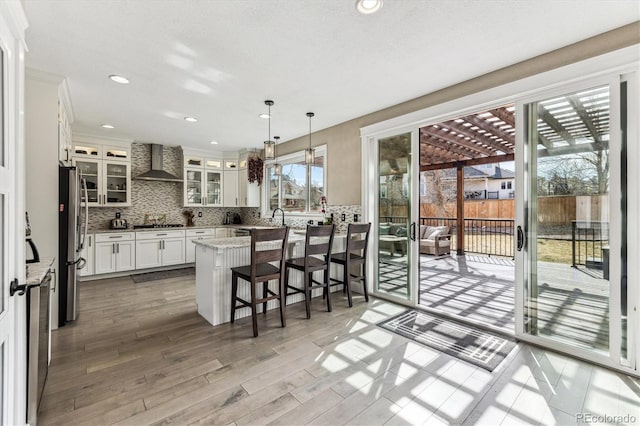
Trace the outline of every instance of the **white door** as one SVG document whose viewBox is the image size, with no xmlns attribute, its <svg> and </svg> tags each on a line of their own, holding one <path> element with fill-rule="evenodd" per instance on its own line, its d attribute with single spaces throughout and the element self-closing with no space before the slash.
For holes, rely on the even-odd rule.
<svg viewBox="0 0 640 426">
<path fill-rule="evenodd" d="M 162 245 L 163 248 L 162 253 L 162 265 L 170 265 L 181 264 L 185 263 L 185 238 L 176 238 L 174 239 L 164 239 Z"/>
<path fill-rule="evenodd" d="M 627 189 L 630 177 L 638 173 L 631 169 L 637 154 L 637 140 L 633 140 L 634 131 L 635 80 L 627 76 L 614 75 L 543 93 L 518 103 L 516 114 L 520 149 L 518 153 L 518 194 L 516 215 L 517 251 L 516 335 L 520 338 L 614 367 L 635 369 L 637 334 L 634 296 L 637 291 L 637 280 L 632 279 L 635 264 L 627 262 L 627 253 L 634 249 L 633 226 L 633 209 L 637 202 L 637 191 Z"/>
<path fill-rule="evenodd" d="M 26 345 L 24 333 L 26 317 L 24 296 L 10 290 L 12 281 L 22 284 L 25 278 L 24 248 L 24 181 L 23 172 L 24 160 L 23 156 L 24 148 L 23 117 L 17 113 L 24 110 L 24 80 L 23 47 L 19 39 L 24 40 L 24 25 L 26 21 L 19 2 L 1 2 L 0 7 L 0 424 L 21 424 L 25 422 L 26 404 Z"/>
<path fill-rule="evenodd" d="M 238 206 L 238 170 L 232 170 L 228 171 L 224 170 L 223 187 L 223 205 L 226 207 L 233 207 Z"/>
<path fill-rule="evenodd" d="M 135 269 L 136 266 L 135 261 L 135 247 L 133 241 L 124 241 L 116 243 L 116 271 L 125 271 Z"/>
<path fill-rule="evenodd" d="M 95 248 L 95 274 L 111 273 L 116 271 L 115 254 L 115 243 L 109 242 L 100 243 L 96 243 Z"/>
<path fill-rule="evenodd" d="M 152 239 L 150 240 L 140 240 L 136 241 L 136 269 L 141 269 L 162 266 L 162 239 Z"/>
</svg>

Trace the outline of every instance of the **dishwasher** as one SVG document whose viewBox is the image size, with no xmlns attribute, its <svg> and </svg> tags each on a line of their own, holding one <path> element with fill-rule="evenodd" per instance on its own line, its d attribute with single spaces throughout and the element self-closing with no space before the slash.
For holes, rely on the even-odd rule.
<svg viewBox="0 0 640 426">
<path fill-rule="evenodd" d="M 39 284 L 28 286 L 27 293 L 27 410 L 27 422 L 31 425 L 37 424 L 37 414 L 48 372 L 49 348 L 50 293 L 53 271 L 50 270 Z"/>
</svg>

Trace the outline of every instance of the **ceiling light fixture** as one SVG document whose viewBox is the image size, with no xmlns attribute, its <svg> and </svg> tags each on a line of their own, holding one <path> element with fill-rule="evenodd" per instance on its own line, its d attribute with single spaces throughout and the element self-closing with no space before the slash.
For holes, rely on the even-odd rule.
<svg viewBox="0 0 640 426">
<path fill-rule="evenodd" d="M 364 14 L 372 14 L 376 12 L 382 8 L 383 4 L 383 0 L 356 0 L 356 8 L 359 13 Z"/>
<path fill-rule="evenodd" d="M 270 160 L 275 159 L 275 142 L 271 140 L 270 129 L 271 116 L 270 112 L 270 108 L 274 105 L 274 101 L 270 100 L 265 100 L 264 102 L 268 107 L 268 114 L 261 114 L 260 117 L 268 119 L 268 140 L 264 141 L 264 153 L 265 159 Z"/>
<path fill-rule="evenodd" d="M 192 122 L 194 123 L 198 121 L 195 117 L 184 117 L 184 120 L 188 122 Z"/>
<path fill-rule="evenodd" d="M 101 127 L 107 129 L 114 129 L 115 127 L 113 125 L 107 124 L 102 124 Z"/>
<path fill-rule="evenodd" d="M 274 136 L 275 143 L 274 144 L 275 163 L 274 164 L 274 176 L 281 176 L 282 174 L 282 165 L 277 162 L 277 153 L 275 153 L 275 146 L 280 138 L 279 136 Z"/>
<path fill-rule="evenodd" d="M 217 141 L 210 141 L 210 144 L 215 145 L 219 144 L 218 143 Z"/>
<path fill-rule="evenodd" d="M 109 79 L 110 79 L 115 82 L 121 84 L 128 84 L 131 82 L 126 77 L 118 75 L 109 75 Z"/>
<path fill-rule="evenodd" d="M 310 147 L 305 150 L 305 164 L 310 165 L 314 163 L 314 150 L 311 145 L 311 118 L 315 116 L 313 112 L 307 112 L 306 115 L 309 119 L 309 146 Z"/>
</svg>

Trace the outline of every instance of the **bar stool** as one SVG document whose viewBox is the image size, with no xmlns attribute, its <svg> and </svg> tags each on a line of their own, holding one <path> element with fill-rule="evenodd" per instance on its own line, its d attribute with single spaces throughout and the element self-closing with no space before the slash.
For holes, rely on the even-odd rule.
<svg viewBox="0 0 640 426">
<path fill-rule="evenodd" d="M 366 278 L 366 259 L 369 235 L 371 224 L 356 224 L 352 223 L 348 225 L 345 251 L 340 253 L 335 253 L 331 255 L 331 262 L 343 265 L 343 280 L 331 279 L 333 285 L 343 284 L 343 289 L 347 294 L 349 307 L 352 307 L 352 300 L 351 283 L 355 281 L 362 281 L 365 300 L 369 302 Z"/>
<path fill-rule="evenodd" d="M 289 231 L 288 227 L 273 229 L 252 229 L 251 234 L 251 265 L 231 268 L 232 276 L 231 323 L 234 323 L 236 309 L 247 307 L 251 308 L 254 338 L 258 336 L 257 319 L 257 304 L 263 303 L 263 313 L 266 314 L 267 302 L 276 299 L 280 300 L 280 314 L 282 327 L 286 326 L 285 308 L 286 302 L 286 292 L 284 281 L 285 252 L 287 245 Z M 238 277 L 250 283 L 251 302 L 244 300 L 237 295 L 238 287 Z M 268 287 L 268 280 L 278 280 L 278 292 L 271 291 Z M 263 292 L 262 298 L 258 299 L 256 295 L 256 285 L 262 282 Z M 279 266 L 274 266 L 270 262 L 277 262 Z"/>
<path fill-rule="evenodd" d="M 287 296 L 299 293 L 303 293 L 305 297 L 306 317 L 310 320 L 311 296 L 312 289 L 323 288 L 323 296 L 328 296 L 330 287 L 329 274 L 330 258 L 335 230 L 335 225 L 329 225 L 313 226 L 307 225 L 305 244 L 305 253 L 304 257 L 295 258 L 287 260 L 285 264 L 285 280 L 287 291 Z M 289 283 L 289 275 L 291 268 L 303 272 L 304 280 L 304 288 L 300 288 L 293 286 Z M 313 273 L 317 271 L 324 271 L 324 278 L 322 282 L 313 280 Z M 332 312 L 330 297 L 326 297 L 327 301 L 327 311 Z"/>
</svg>

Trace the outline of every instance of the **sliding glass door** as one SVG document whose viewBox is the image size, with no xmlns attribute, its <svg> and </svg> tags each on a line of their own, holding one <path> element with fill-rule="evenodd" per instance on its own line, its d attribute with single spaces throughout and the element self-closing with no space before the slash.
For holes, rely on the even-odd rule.
<svg viewBox="0 0 640 426">
<path fill-rule="evenodd" d="M 605 80 L 546 95 L 520 104 L 517 111 L 521 122 L 524 148 L 518 158 L 520 194 L 518 198 L 517 243 L 520 285 L 518 289 L 519 317 L 517 334 L 571 353 L 615 365 L 628 366 L 632 336 L 628 336 L 626 223 L 627 219 L 626 142 L 626 82 Z"/>
<path fill-rule="evenodd" d="M 377 273 L 375 292 L 400 301 L 411 301 L 413 297 L 412 282 L 416 273 L 412 269 L 413 260 L 412 251 L 412 243 L 416 238 L 416 222 L 413 218 L 415 184 L 412 183 L 415 178 L 412 151 L 412 131 L 376 139 L 377 157 L 377 174 L 376 189 L 377 199 L 376 230 L 373 234 L 377 240 L 373 246 L 377 249 L 376 254 L 377 261 L 376 265 Z"/>
</svg>

